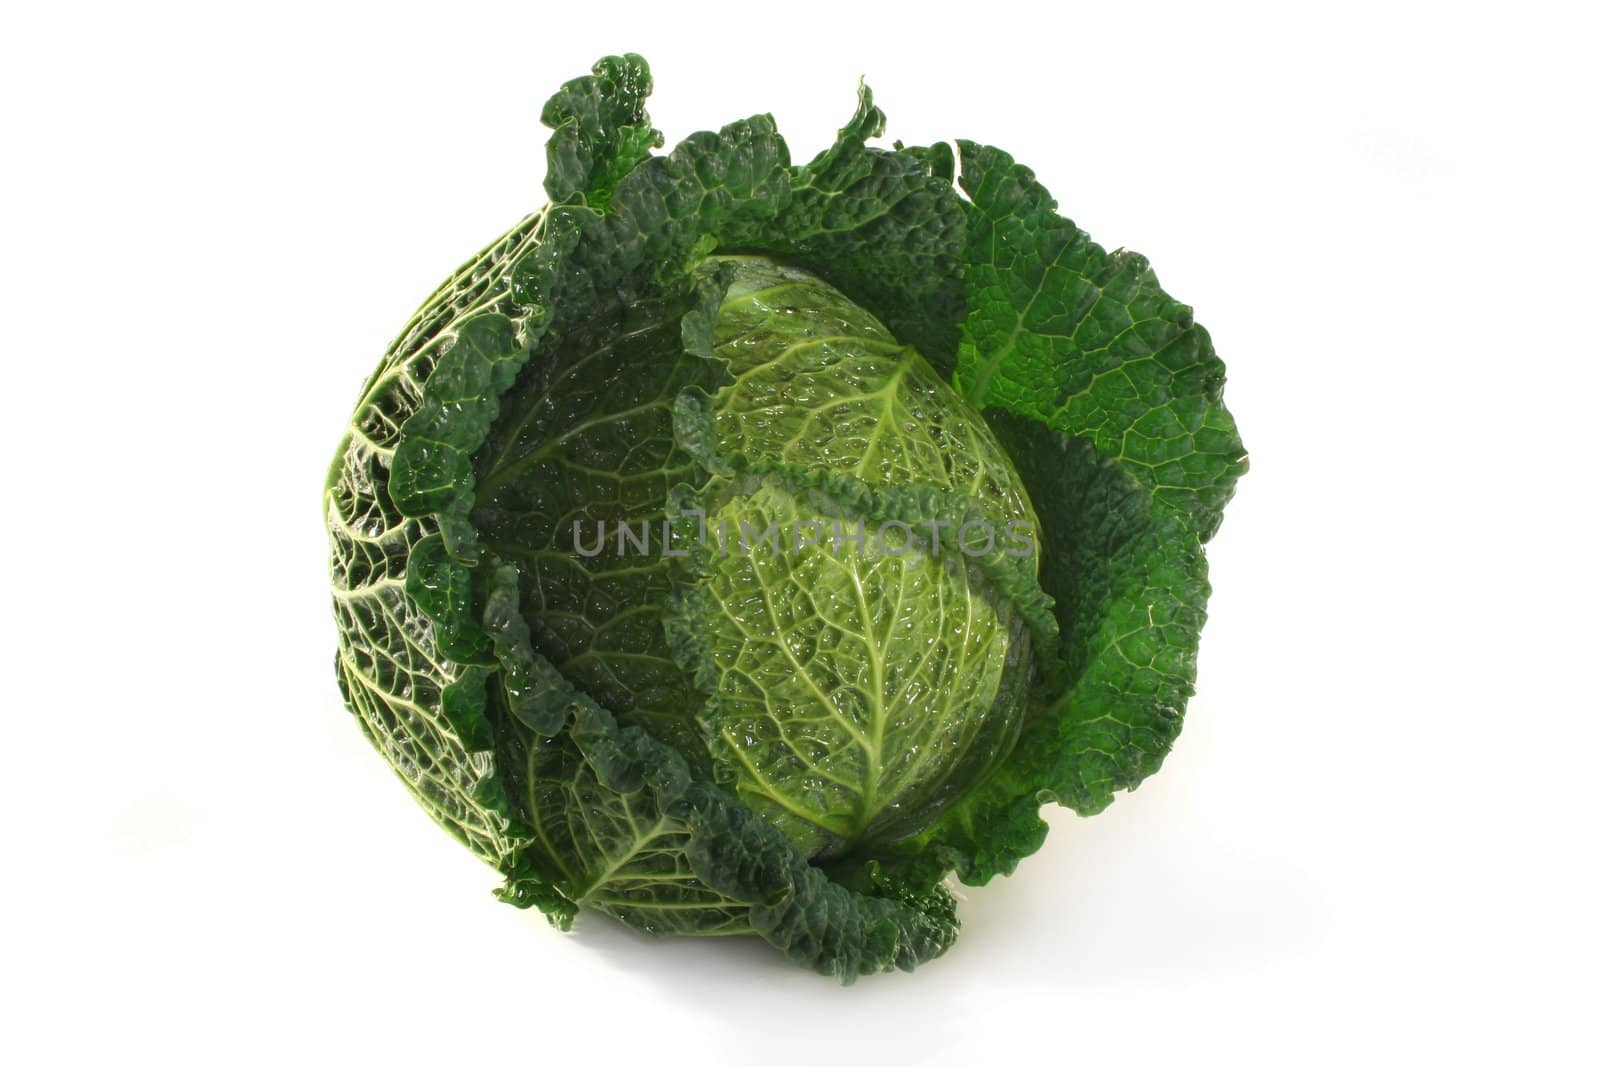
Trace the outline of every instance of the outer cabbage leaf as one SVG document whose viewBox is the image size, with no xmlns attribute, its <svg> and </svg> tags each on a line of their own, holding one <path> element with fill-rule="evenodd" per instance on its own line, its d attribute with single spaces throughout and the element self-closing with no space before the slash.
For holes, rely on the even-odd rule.
<svg viewBox="0 0 1600 1067">
<path fill-rule="evenodd" d="M 541 216 L 526 219 L 461 267 L 417 312 L 368 381 L 330 471 L 324 499 L 339 637 L 338 676 L 346 702 L 362 727 L 432 817 L 490 863 L 506 866 L 520 847 L 515 806 L 495 755 L 495 733 L 485 693 L 490 672 L 473 664 L 487 656 L 487 644 L 472 635 L 470 595 L 447 561 L 436 517 L 405 515 L 390 494 L 391 469 L 403 426 L 412 417 L 443 353 L 453 347 L 462 325 L 477 318 L 506 315 L 511 265 L 539 243 Z"/>
<path fill-rule="evenodd" d="M 1225 372 L 1206 331 L 1194 323 L 1191 309 L 1164 293 L 1143 256 L 1125 251 L 1106 252 L 1070 221 L 1055 214 L 1056 202 L 1030 171 L 999 150 L 961 141 L 961 187 L 968 192 L 967 304 L 956 374 L 957 387 L 979 408 L 996 407 L 1041 421 L 1070 435 L 1088 438 L 1100 454 L 1120 463 L 1150 491 L 1156 508 L 1174 510 L 1205 540 L 1212 535 L 1247 463 L 1233 418 L 1220 401 Z"/>
<path fill-rule="evenodd" d="M 868 147 L 864 141 L 882 134 L 886 118 L 862 83 L 855 115 L 840 131 L 836 143 L 794 174 L 792 197 L 782 212 L 756 230 L 726 232 L 722 247 L 790 257 L 822 273 L 835 286 L 880 317 L 898 340 L 911 345 L 946 374 L 953 364 L 963 295 L 961 278 L 965 220 L 961 203 L 949 181 L 932 173 L 929 164 L 914 155 Z"/>
<path fill-rule="evenodd" d="M 547 169 L 545 188 L 552 204 L 563 204 L 580 201 L 597 210 L 604 210 L 617 183 L 664 141 L 660 131 L 652 128 L 643 104 L 653 86 L 647 63 L 636 54 L 604 58 L 595 64 L 591 76 L 568 81 L 546 105 L 540 120 L 553 131 L 547 143 Z"/>
<path fill-rule="evenodd" d="M 1013 871 L 1046 837 L 1038 805 L 1054 800 L 1090 816 L 1157 770 L 1181 729 L 1183 709 L 1193 690 L 1198 639 L 1209 589 L 1203 547 L 1247 462 L 1231 416 L 1222 403 L 1223 366 L 1190 311 L 1162 291 L 1144 258 L 1128 252 L 1107 253 L 1055 210 L 1055 202 L 1029 171 L 1000 150 L 961 141 L 961 186 L 967 193 L 966 309 L 955 379 L 957 387 L 984 411 L 1018 469 L 1040 516 L 1042 588 L 1054 601 L 1062 636 L 1060 665 L 1036 690 L 1029 724 L 1010 758 L 991 778 L 918 836 L 875 858 L 911 884 L 933 884 L 950 869 L 974 885 Z M 938 166 L 941 150 L 912 149 Z"/>
</svg>

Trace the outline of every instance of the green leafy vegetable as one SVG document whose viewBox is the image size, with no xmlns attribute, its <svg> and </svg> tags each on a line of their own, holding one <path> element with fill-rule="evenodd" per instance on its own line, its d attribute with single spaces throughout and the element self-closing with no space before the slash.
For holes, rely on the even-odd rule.
<svg viewBox="0 0 1600 1067">
<path fill-rule="evenodd" d="M 885 125 L 867 90 L 833 147 L 798 167 L 766 115 L 691 136 L 666 156 L 642 104 L 652 82 L 643 59 L 606 58 L 547 104 L 549 203 L 465 264 L 421 308 L 370 378 L 326 484 L 341 687 L 352 713 L 433 817 L 506 876 L 502 897 L 567 926 L 580 909 L 599 910 L 650 934 L 759 935 L 803 965 L 841 978 L 916 965 L 945 951 L 958 929 L 947 875 L 975 884 L 1011 870 L 1044 841 L 1039 805 L 1051 799 L 1090 815 L 1158 769 L 1182 723 L 1208 591 L 1203 550 L 1245 464 L 1209 339 L 1134 254 L 1106 252 L 1064 218 L 1027 168 L 978 144 L 900 149 L 869 147 Z"/>
</svg>

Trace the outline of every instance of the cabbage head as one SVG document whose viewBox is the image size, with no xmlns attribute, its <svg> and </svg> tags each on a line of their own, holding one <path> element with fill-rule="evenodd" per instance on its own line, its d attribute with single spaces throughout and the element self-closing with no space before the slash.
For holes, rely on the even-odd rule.
<svg viewBox="0 0 1600 1067">
<path fill-rule="evenodd" d="M 984 144 L 869 147 L 885 124 L 867 89 L 832 147 L 799 166 L 765 114 L 690 136 L 667 155 L 642 106 L 652 84 L 643 59 L 607 57 L 548 102 L 547 204 L 467 261 L 417 312 L 367 381 L 325 486 L 341 690 L 355 719 L 431 816 L 503 875 L 502 899 L 542 910 L 563 929 L 585 908 L 652 934 L 760 936 L 800 964 L 841 978 L 916 965 L 947 950 L 959 927 L 947 878 L 981 885 L 1042 846 L 1047 801 L 1092 815 L 1157 769 L 1181 728 L 1208 591 L 1203 550 L 1246 464 L 1209 337 L 1134 253 L 1105 251 L 1063 217 L 1029 170 Z"/>
</svg>

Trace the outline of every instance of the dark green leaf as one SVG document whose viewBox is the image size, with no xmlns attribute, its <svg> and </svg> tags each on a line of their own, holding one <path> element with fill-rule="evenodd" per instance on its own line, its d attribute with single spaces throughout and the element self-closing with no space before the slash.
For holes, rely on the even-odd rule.
<svg viewBox="0 0 1600 1067">
<path fill-rule="evenodd" d="M 1176 510 L 1206 540 L 1214 531 L 1246 463 L 1233 419 L 1220 400 L 1225 373 L 1205 330 L 1194 323 L 1191 310 L 1164 293 L 1143 257 L 1124 251 L 1108 253 L 1071 222 L 1055 214 L 1055 201 L 1029 171 L 1000 150 L 963 141 L 961 184 L 971 198 L 968 227 L 967 303 L 956 373 L 957 386 L 977 407 L 995 407 L 1034 418 L 1068 434 L 1088 438 L 1101 454 L 1125 466 L 1152 494 L 1157 507 Z"/>
<path fill-rule="evenodd" d="M 567 82 L 545 106 L 540 120 L 553 130 L 547 145 L 547 174 L 544 186 L 552 204 L 582 202 L 597 210 L 605 210 L 618 182 L 664 141 L 661 132 L 652 128 L 643 104 L 653 86 L 648 66 L 641 56 L 629 54 L 604 58 L 595 64 L 591 75 Z"/>
</svg>

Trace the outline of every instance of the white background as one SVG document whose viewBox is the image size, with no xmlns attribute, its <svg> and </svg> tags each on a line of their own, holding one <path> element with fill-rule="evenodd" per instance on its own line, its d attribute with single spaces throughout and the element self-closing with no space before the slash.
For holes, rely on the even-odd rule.
<svg viewBox="0 0 1600 1067">
<path fill-rule="evenodd" d="M 1593 35 L 1575 4 L 1086 5 L 540 4 L 498 5 L 30 5 L 6 15 L 0 37 L 3 211 L 6 669 L 0 1045 L 8 1062 L 787 1063 L 1596 1062 L 1596 491 L 1597 227 Z M 426 821 L 342 709 L 335 686 L 318 489 L 347 413 L 388 338 L 453 265 L 542 201 L 542 101 L 602 53 L 643 51 L 657 73 L 652 115 L 669 138 L 770 110 L 802 160 L 827 143 L 867 74 L 890 120 L 890 139 L 981 138 L 1014 151 L 1102 243 L 1139 249 L 1214 333 L 1253 466 L 1211 551 L 1216 590 L 1186 731 L 1162 773 L 1091 821 L 1056 811 L 1050 842 L 1012 878 L 964 892 L 962 940 L 925 970 L 837 988 L 748 943 L 648 943 L 598 919 L 565 936 L 490 897 L 494 875 Z"/>
</svg>

